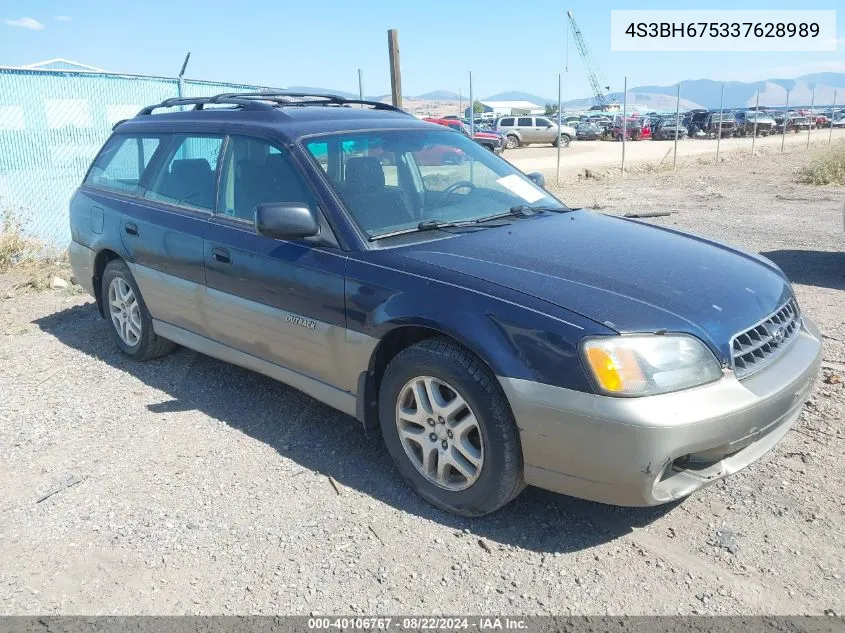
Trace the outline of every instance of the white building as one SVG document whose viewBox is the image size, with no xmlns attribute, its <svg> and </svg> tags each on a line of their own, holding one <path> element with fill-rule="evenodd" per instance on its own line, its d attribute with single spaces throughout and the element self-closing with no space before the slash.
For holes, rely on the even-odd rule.
<svg viewBox="0 0 845 633">
<path fill-rule="evenodd" d="M 545 114 L 545 107 L 528 101 L 479 101 L 484 108 L 483 112 L 498 115 L 514 115 Z M 465 112 L 465 116 L 469 116 L 470 111 L 468 107 Z"/>
</svg>

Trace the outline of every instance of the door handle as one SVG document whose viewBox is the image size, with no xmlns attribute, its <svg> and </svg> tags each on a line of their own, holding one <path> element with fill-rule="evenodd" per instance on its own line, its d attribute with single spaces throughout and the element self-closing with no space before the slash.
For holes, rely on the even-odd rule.
<svg viewBox="0 0 845 633">
<path fill-rule="evenodd" d="M 217 262 L 225 264 L 231 264 L 231 257 L 230 252 L 226 249 L 219 247 L 212 247 L 211 252 L 212 259 Z"/>
<path fill-rule="evenodd" d="M 127 234 L 137 236 L 139 232 L 137 224 L 131 222 L 127 222 L 124 226 L 125 231 Z"/>
</svg>

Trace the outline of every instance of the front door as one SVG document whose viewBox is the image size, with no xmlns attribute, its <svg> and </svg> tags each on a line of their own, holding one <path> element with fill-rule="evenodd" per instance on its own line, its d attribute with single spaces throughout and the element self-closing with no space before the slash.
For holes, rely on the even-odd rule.
<svg viewBox="0 0 845 633">
<path fill-rule="evenodd" d="M 287 241 L 268 238 L 255 233 L 255 207 L 262 202 L 304 203 L 315 209 L 319 206 L 288 154 L 270 141 L 242 136 L 230 136 L 224 156 L 216 212 L 208 226 L 204 247 L 206 274 L 206 315 L 212 338 L 241 351 L 352 393 L 357 386 L 344 377 L 346 342 L 344 295 L 345 254 L 340 249 L 314 245 L 305 241 Z"/>
</svg>

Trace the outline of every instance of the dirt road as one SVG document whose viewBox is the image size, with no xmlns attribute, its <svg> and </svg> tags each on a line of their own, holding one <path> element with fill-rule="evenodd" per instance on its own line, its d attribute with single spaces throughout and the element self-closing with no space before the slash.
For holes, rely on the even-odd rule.
<svg viewBox="0 0 845 633">
<path fill-rule="evenodd" d="M 573 141 L 569 148 L 561 148 L 561 173 L 566 174 L 582 171 L 586 166 L 591 168 L 621 165 L 622 143 L 610 141 Z M 547 177 L 556 170 L 557 148 L 549 146 L 528 146 L 505 151 L 503 156 L 524 172 L 539 171 L 544 173 Z M 671 141 L 646 141 L 626 142 L 626 166 L 647 162 L 661 162 L 672 164 L 672 151 L 675 144 Z M 678 142 L 678 155 L 680 162 L 692 157 L 697 158 L 709 155 L 715 160 L 717 140 L 713 139 L 686 139 Z M 748 138 L 721 139 L 720 154 L 743 150 L 750 152 L 752 139 Z M 756 138 L 755 150 L 763 148 L 777 152 L 781 146 L 781 135 Z M 804 147 L 807 142 L 807 131 L 787 134 L 783 139 L 786 147 Z M 822 146 L 828 143 L 830 129 L 811 131 L 811 146 Z M 845 129 L 835 129 L 833 133 L 833 141 L 845 139 Z"/>
<path fill-rule="evenodd" d="M 792 277 L 801 306 L 825 333 L 825 368 L 794 430 L 762 461 L 680 503 L 651 509 L 615 509 L 530 488 L 500 512 L 479 520 L 458 519 L 436 510 L 408 491 L 395 471 L 377 435 L 365 435 L 356 421 L 276 382 L 185 349 L 157 361 L 138 364 L 119 354 L 89 297 L 60 290 L 36 292 L 16 287 L 20 273 L 0 277 L 0 614 L 552 613 L 559 614 L 841 614 L 845 611 L 845 468 L 845 236 L 842 232 L 843 188 L 792 185 L 792 173 L 807 153 L 794 153 L 664 174 L 643 174 L 620 180 L 566 182 L 562 196 L 574 205 L 597 207 L 607 214 L 635 210 L 676 210 L 660 222 L 740 244 L 770 256 Z"/>
</svg>

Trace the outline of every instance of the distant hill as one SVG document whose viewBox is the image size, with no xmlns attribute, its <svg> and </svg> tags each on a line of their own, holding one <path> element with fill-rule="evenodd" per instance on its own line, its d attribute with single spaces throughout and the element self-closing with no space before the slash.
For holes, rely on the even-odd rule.
<svg viewBox="0 0 845 633">
<path fill-rule="evenodd" d="M 674 110 L 676 106 L 676 92 L 671 95 L 637 91 L 628 91 L 628 103 L 645 107 L 651 110 Z M 596 103 L 591 97 L 563 102 L 563 107 L 568 110 L 587 109 Z M 703 107 L 698 103 L 682 97 L 680 104 L 681 110 L 687 110 Z M 607 99 L 611 102 L 623 103 L 623 92 L 609 94 Z"/>
<path fill-rule="evenodd" d="M 824 72 L 809 74 L 792 79 L 772 78 L 754 82 L 725 82 L 724 108 L 753 107 L 758 87 L 760 91 L 760 104 L 766 106 L 783 105 L 789 89 L 789 103 L 796 105 L 809 105 L 815 88 L 815 103 L 829 105 L 833 102 L 834 90 L 839 90 L 837 101 L 845 105 L 845 73 Z M 722 82 L 708 79 L 682 80 L 681 91 L 681 108 L 718 108 Z M 657 110 L 674 109 L 677 86 L 646 85 L 630 88 L 627 101 Z M 548 103 L 556 103 L 557 99 L 520 91 L 505 91 L 480 99 L 484 101 L 528 101 L 542 106 Z M 435 90 L 416 96 L 405 96 L 405 100 L 424 101 L 457 101 L 461 96 L 454 92 L 446 90 Z M 358 94 L 323 88 L 292 86 L 288 90 L 297 91 L 328 92 L 348 98 L 357 98 Z M 586 96 L 582 98 L 563 102 L 567 109 L 586 108 L 594 104 L 593 98 Z M 365 96 L 366 99 L 390 102 L 390 94 L 374 96 Z M 623 102 L 622 92 L 608 94 L 610 101 Z M 468 96 L 463 94 L 463 99 L 468 101 Z"/>
<path fill-rule="evenodd" d="M 793 79 L 768 79 L 756 82 L 725 82 L 724 108 L 733 108 L 754 106 L 758 88 L 760 92 L 760 105 L 771 106 L 784 104 L 786 99 L 786 90 L 790 91 L 789 102 L 796 105 L 810 103 L 815 89 L 815 102 L 828 105 L 832 103 L 835 90 L 840 89 L 839 101 L 844 101 L 841 89 L 845 88 L 845 73 L 816 73 L 806 75 Z M 682 108 L 684 99 L 706 108 L 719 108 L 722 82 L 707 79 L 683 81 L 681 85 Z M 629 99 L 632 93 L 645 93 L 668 96 L 673 104 L 677 89 L 676 85 L 670 86 L 639 86 L 629 91 Z M 621 100 L 621 93 L 615 93 L 613 97 Z"/>
<path fill-rule="evenodd" d="M 456 101 L 460 99 L 467 100 L 465 94 L 463 97 L 457 93 L 446 90 L 436 90 L 431 92 L 426 93 L 416 96 L 417 99 L 428 100 L 452 100 Z"/>
</svg>

